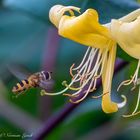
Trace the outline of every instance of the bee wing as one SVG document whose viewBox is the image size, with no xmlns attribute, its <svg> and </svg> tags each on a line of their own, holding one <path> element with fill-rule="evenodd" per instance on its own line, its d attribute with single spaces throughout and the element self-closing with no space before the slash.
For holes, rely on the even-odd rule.
<svg viewBox="0 0 140 140">
<path fill-rule="evenodd" d="M 53 80 L 49 80 L 47 81 L 40 81 L 39 86 L 41 88 L 45 90 L 49 90 L 52 89 L 53 85 L 54 85 L 54 81 Z"/>
<path fill-rule="evenodd" d="M 7 64 L 7 67 L 10 72 L 11 73 L 17 78 L 21 80 L 23 79 L 27 79 L 31 74 L 31 73 L 27 71 L 25 67 L 23 65 L 19 65 L 15 64 L 17 65 L 13 64 L 15 65 L 11 64 Z"/>
</svg>

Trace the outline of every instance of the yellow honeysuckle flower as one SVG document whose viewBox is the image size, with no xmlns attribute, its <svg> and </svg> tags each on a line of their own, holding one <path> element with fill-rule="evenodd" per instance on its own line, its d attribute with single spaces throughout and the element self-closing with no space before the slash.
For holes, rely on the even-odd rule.
<svg viewBox="0 0 140 140">
<path fill-rule="evenodd" d="M 122 103 L 116 103 L 111 100 L 111 87 L 114 68 L 114 66 L 116 55 L 116 42 L 112 37 L 108 28 L 100 24 L 98 20 L 98 13 L 93 9 L 89 9 L 87 10 L 82 14 L 76 17 L 74 14 L 74 11 L 80 12 L 78 7 L 70 6 L 55 5 L 55 6 L 51 8 L 49 15 L 51 21 L 58 29 L 59 34 L 64 37 L 70 39 L 87 46 L 91 46 L 87 49 L 87 51 L 81 63 L 78 67 L 74 68 L 74 63 L 70 69 L 70 73 L 72 77 L 72 79 L 69 85 L 64 80 L 63 85 L 67 87 L 63 90 L 59 92 L 55 93 L 48 93 L 43 91 L 42 93 L 48 95 L 58 95 L 64 93 L 69 89 L 76 92 L 72 94 L 63 94 L 69 96 L 72 98 L 79 96 L 82 90 L 84 94 L 82 98 L 74 102 L 71 98 L 70 101 L 74 103 L 78 103 L 84 99 L 89 93 L 97 89 L 96 88 L 97 79 L 102 76 L 103 90 L 103 94 L 97 97 L 102 97 L 102 108 L 104 112 L 109 113 L 115 112 L 119 110 L 117 109 L 124 106 L 126 102 L 126 100 L 125 96 L 121 96 L 125 99 Z M 65 15 L 66 11 L 67 12 L 71 15 Z M 93 98 L 98 98 L 95 96 L 93 96 Z"/>
<path fill-rule="evenodd" d="M 74 10 L 79 12 L 80 9 L 76 7 L 70 6 L 66 7 L 59 5 L 57 5 L 51 8 L 49 16 L 51 21 L 58 29 L 59 34 L 64 37 L 75 41 L 85 45 L 88 46 L 93 46 L 93 44 L 95 48 L 103 48 L 106 46 L 103 44 L 107 44 L 109 40 L 110 39 L 111 39 L 109 31 L 107 28 L 99 24 L 98 19 L 98 13 L 93 9 L 89 9 L 84 12 L 84 13 L 77 17 L 73 16 L 75 15 L 69 16 L 63 14 L 67 11 Z"/>
<path fill-rule="evenodd" d="M 135 72 L 133 76 L 130 80 L 123 81 L 118 88 L 118 90 L 123 85 L 128 85 L 132 83 L 134 84 L 134 88 L 133 86 L 132 91 L 136 86 L 140 84 L 139 81 L 138 75 L 140 66 L 140 14 L 139 12 L 139 16 L 132 20 L 133 21 L 126 22 L 125 20 L 125 22 L 117 20 L 112 20 L 111 23 L 110 27 L 111 33 L 113 37 L 117 42 L 123 50 L 131 56 L 137 59 L 138 59 L 138 64 Z M 140 102 L 140 89 L 139 87 L 139 92 L 136 106 L 133 112 L 129 115 L 124 115 L 124 117 L 129 117 L 137 114 L 140 113 L 140 111 L 138 111 L 138 107 Z M 136 10 L 139 11 L 140 9 Z"/>
<path fill-rule="evenodd" d="M 140 52 L 139 54 L 140 50 L 140 16 L 138 17 L 137 18 L 137 19 L 131 22 L 124 22 L 117 20 L 112 20 L 111 23 L 111 32 L 113 37 L 124 51 L 126 52 L 131 56 L 137 59 L 140 59 Z"/>
</svg>

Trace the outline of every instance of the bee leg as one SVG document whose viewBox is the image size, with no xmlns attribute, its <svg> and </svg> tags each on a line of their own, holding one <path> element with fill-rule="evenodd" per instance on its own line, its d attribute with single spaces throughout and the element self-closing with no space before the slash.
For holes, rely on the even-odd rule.
<svg viewBox="0 0 140 140">
<path fill-rule="evenodd" d="M 18 93 L 15 97 L 18 98 L 18 97 L 26 92 L 26 89 L 24 89 L 24 90 Z"/>
<path fill-rule="evenodd" d="M 22 94 L 24 94 L 24 92 L 22 92 L 18 93 L 15 97 L 17 98 Z"/>
</svg>

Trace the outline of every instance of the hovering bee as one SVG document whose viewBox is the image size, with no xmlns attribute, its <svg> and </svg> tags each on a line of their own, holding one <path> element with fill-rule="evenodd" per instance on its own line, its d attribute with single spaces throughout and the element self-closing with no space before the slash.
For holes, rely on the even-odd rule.
<svg viewBox="0 0 140 140">
<path fill-rule="evenodd" d="M 43 83 L 48 81 L 51 80 L 51 72 L 45 71 L 40 71 L 42 72 L 38 72 L 31 75 L 26 79 L 22 80 L 13 87 L 12 92 L 16 94 L 16 93 L 20 93 L 31 88 L 40 87 L 42 88 Z"/>
<path fill-rule="evenodd" d="M 30 89 L 31 88 L 39 87 L 43 89 L 46 89 L 46 87 L 48 83 L 49 80 L 50 82 L 51 78 L 51 73 L 53 72 L 44 71 L 40 71 L 42 72 L 38 72 L 31 75 L 26 79 L 22 80 L 13 87 L 12 92 L 16 94 L 19 94 L 25 91 L 26 90 Z"/>
<path fill-rule="evenodd" d="M 13 63 L 11 64 L 7 64 L 7 68 L 10 73 L 11 73 L 20 80 L 12 89 L 12 91 L 16 96 L 17 97 L 21 94 L 25 92 L 27 90 L 31 88 L 40 88 L 46 90 L 50 90 L 52 87 L 54 83 L 54 82 L 51 77 L 52 72 L 46 71 L 42 71 L 35 73 L 31 74 L 24 65 L 17 64 L 13 64 Z"/>
<path fill-rule="evenodd" d="M 19 80 L 20 78 L 20 82 L 17 83 L 12 89 L 12 91 L 16 96 L 17 97 L 21 94 L 25 92 L 27 90 L 31 88 L 40 88 L 45 90 L 49 90 L 51 89 L 54 82 L 51 77 L 52 72 L 47 71 L 43 71 L 31 74 L 30 72 L 25 69 L 23 65 L 15 64 L 7 64 L 7 67 L 10 72 L 11 73 L 16 76 Z M 23 79 L 25 80 L 22 80 Z"/>
</svg>

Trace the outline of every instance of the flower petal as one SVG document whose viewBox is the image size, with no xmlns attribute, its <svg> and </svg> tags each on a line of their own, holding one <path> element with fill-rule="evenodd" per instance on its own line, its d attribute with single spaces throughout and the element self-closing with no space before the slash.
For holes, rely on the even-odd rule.
<svg viewBox="0 0 140 140">
<path fill-rule="evenodd" d="M 49 12 L 49 17 L 51 22 L 57 27 L 59 26 L 59 23 L 61 18 L 64 14 L 64 13 L 68 11 L 71 15 L 72 17 L 74 14 L 75 13 L 71 10 L 74 10 L 80 13 L 80 8 L 72 6 L 64 6 L 60 5 L 56 5 L 52 7 Z"/>
<path fill-rule="evenodd" d="M 105 47 L 104 43 L 105 45 L 111 37 L 109 30 L 105 27 L 101 25 L 98 21 L 98 13 L 93 9 L 89 9 L 79 16 L 75 17 L 74 14 L 75 13 L 71 10 L 78 11 L 79 13 L 79 8 L 71 6 L 67 6 L 58 5 L 51 7 L 50 14 L 49 12 L 51 22 L 55 25 L 58 29 L 59 34 L 64 37 L 72 40 L 87 46 L 92 46 L 96 48 L 103 48 Z M 67 10 L 70 14 L 70 16 L 66 15 L 64 15 Z"/>
<path fill-rule="evenodd" d="M 112 47 L 110 51 L 109 49 L 109 56 L 107 60 L 106 61 L 106 65 L 105 65 L 102 77 L 103 85 L 103 93 L 108 93 L 106 94 L 102 97 L 102 108 L 105 113 L 112 113 L 118 111 L 118 108 L 117 103 L 111 101 L 111 89 L 112 81 L 114 66 L 116 54 L 116 46 L 112 44 L 110 44 Z"/>
<path fill-rule="evenodd" d="M 58 29 L 59 30 L 59 34 L 64 37 L 72 40 L 87 46 L 93 46 L 96 48 L 104 48 L 106 43 L 107 43 L 110 38 L 110 36 L 109 32 L 107 28 L 103 26 L 98 23 L 98 16 L 97 12 L 93 9 L 88 9 L 81 15 L 77 17 L 73 16 L 68 16 L 66 15 L 61 18 Z"/>
<path fill-rule="evenodd" d="M 124 22 L 117 20 L 112 20 L 111 23 L 111 32 L 113 37 L 118 43 L 123 50 L 131 56 L 137 59 L 140 59 L 140 15 L 137 19 L 131 22 Z"/>
</svg>

